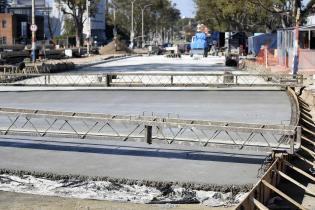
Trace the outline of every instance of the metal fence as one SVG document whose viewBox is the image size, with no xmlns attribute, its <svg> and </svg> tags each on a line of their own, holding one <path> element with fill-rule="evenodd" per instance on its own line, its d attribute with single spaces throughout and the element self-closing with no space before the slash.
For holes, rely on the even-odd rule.
<svg viewBox="0 0 315 210">
<path fill-rule="evenodd" d="M 303 86 L 303 75 L 298 75 L 294 76 L 286 74 L 255 74 L 224 72 L 226 73 L 117 73 L 95 74 L 78 73 L 56 74 L 0 74 L 0 85 L 5 86 L 59 86 L 82 87 L 276 87 L 299 86 Z"/>
<path fill-rule="evenodd" d="M 0 135 L 28 135 L 44 137 L 65 137 L 85 139 L 120 140 L 124 141 L 131 140 L 143 140 L 150 144 L 157 142 L 171 144 L 175 143 L 184 144 L 197 144 L 201 146 L 232 146 L 240 149 L 251 148 L 260 149 L 264 151 L 279 150 L 285 150 L 292 153 L 300 147 L 301 135 L 301 129 L 297 126 L 232 123 L 207 121 L 189 120 L 168 118 L 137 116 L 127 116 L 100 114 L 81 113 L 29 110 L 4 108 L 0 108 Z"/>
</svg>

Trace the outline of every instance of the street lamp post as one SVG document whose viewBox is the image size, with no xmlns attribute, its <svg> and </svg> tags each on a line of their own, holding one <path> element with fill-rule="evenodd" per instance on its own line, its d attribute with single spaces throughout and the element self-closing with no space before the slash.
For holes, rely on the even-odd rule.
<svg viewBox="0 0 315 210">
<path fill-rule="evenodd" d="M 142 47 L 143 49 L 145 45 L 144 41 L 145 43 L 144 36 L 144 13 L 145 9 L 151 6 L 153 4 L 150 4 L 146 5 L 143 7 L 139 7 L 141 8 L 142 16 Z"/>
<path fill-rule="evenodd" d="M 90 0 L 86 0 L 86 4 L 87 16 L 87 24 L 88 28 L 87 35 L 87 55 L 90 56 L 90 44 L 91 30 L 91 26 L 90 11 L 90 5 L 91 7 L 90 3 L 91 4 Z"/>
<path fill-rule="evenodd" d="M 131 2 L 132 9 L 131 13 L 132 13 L 131 17 L 132 15 L 131 20 L 131 27 L 130 42 L 130 47 L 133 48 L 134 42 L 133 44 L 134 40 L 134 4 L 136 0 L 130 0 Z"/>
<path fill-rule="evenodd" d="M 32 30 L 32 60 L 34 64 L 36 60 L 35 49 L 36 51 L 36 30 Z M 32 25 L 35 25 L 35 0 L 32 0 Z"/>
<path fill-rule="evenodd" d="M 114 27 L 113 31 L 115 46 L 115 51 L 117 51 L 117 31 L 116 16 L 116 11 L 118 8 L 118 6 L 113 2 L 112 1 L 113 7 L 113 11 Z"/>
</svg>

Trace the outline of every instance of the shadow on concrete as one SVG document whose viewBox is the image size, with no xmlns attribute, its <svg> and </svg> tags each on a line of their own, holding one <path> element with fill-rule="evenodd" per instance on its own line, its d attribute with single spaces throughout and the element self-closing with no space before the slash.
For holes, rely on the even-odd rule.
<svg viewBox="0 0 315 210">
<path fill-rule="evenodd" d="M 161 158 L 174 159 L 180 159 L 191 160 L 204 161 L 227 162 L 237 163 L 254 164 L 262 164 L 265 158 L 265 155 L 246 154 L 238 153 L 236 148 L 235 153 L 231 152 L 212 152 L 208 151 L 188 150 L 157 148 L 142 147 L 126 146 L 103 144 L 92 144 L 72 142 L 42 141 L 35 140 L 31 140 L 27 139 L 27 141 L 36 142 L 34 143 L 30 143 L 22 142 L 23 140 L 10 139 L 10 141 L 0 140 L 0 147 L 5 147 L 27 149 L 45 150 L 54 151 L 88 153 L 109 155 L 128 156 L 137 156 Z M 73 144 L 71 145 L 64 145 L 66 144 Z"/>
</svg>

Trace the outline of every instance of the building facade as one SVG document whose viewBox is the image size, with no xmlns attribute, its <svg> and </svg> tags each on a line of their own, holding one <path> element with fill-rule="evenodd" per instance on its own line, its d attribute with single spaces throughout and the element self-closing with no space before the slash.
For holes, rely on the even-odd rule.
<svg viewBox="0 0 315 210">
<path fill-rule="evenodd" d="M 86 37 L 90 37 L 95 41 L 96 41 L 100 44 L 105 43 L 107 39 L 106 36 L 106 22 L 105 18 L 106 4 L 106 0 L 99 0 L 98 3 L 97 8 L 97 12 L 94 16 L 90 18 L 90 21 L 88 21 L 88 14 L 89 13 L 85 12 L 84 17 L 85 20 L 83 28 L 83 34 L 86 39 Z M 68 8 L 67 7 L 66 5 L 60 5 L 60 3 L 56 2 L 54 2 L 51 11 L 51 18 L 54 22 L 53 26 L 56 26 L 55 31 L 57 35 L 62 35 L 64 32 L 64 22 L 66 17 L 61 10 L 62 7 Z"/>
<path fill-rule="evenodd" d="M 29 44 L 31 41 L 31 37 L 30 24 L 28 15 L 23 14 L 1 13 L 0 14 L 0 44 L 4 45 L 23 44 Z M 43 16 L 36 16 L 36 21 L 38 28 L 36 35 L 37 39 L 40 40 L 44 39 L 44 20 Z"/>
<path fill-rule="evenodd" d="M 308 17 L 307 20 L 307 25 L 315 25 L 315 15 L 312 15 Z"/>
<path fill-rule="evenodd" d="M 100 0 L 97 5 L 97 11 L 95 15 L 93 15 L 95 16 L 90 18 L 90 23 L 88 20 L 87 11 L 84 16 L 84 17 L 86 20 L 84 24 L 83 32 L 85 35 L 86 36 L 90 36 L 94 40 L 95 40 L 100 43 L 104 43 L 106 40 L 106 26 L 105 17 L 106 5 L 105 0 Z"/>
</svg>

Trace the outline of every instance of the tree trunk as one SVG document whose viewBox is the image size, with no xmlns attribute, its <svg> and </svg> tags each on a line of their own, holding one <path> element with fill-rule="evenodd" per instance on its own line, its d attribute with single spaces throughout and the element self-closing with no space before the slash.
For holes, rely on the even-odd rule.
<svg viewBox="0 0 315 210">
<path fill-rule="evenodd" d="M 80 23 L 76 25 L 76 47 L 79 47 L 83 45 L 83 23 Z"/>
<path fill-rule="evenodd" d="M 109 11 L 109 7 L 108 9 L 109 4 L 108 0 L 105 0 L 105 17 L 108 17 Z"/>
</svg>

